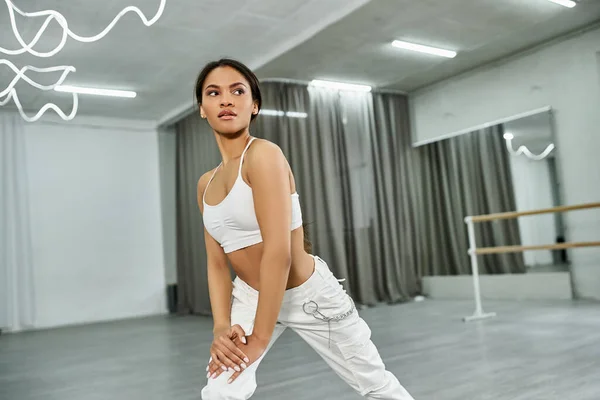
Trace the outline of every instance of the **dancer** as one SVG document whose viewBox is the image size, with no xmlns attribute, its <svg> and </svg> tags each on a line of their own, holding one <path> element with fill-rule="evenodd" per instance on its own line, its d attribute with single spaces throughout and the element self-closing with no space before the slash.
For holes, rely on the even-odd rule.
<svg viewBox="0 0 600 400">
<path fill-rule="evenodd" d="M 351 298 L 333 275 L 325 261 L 305 250 L 304 233 L 300 203 L 292 171 L 282 151 L 274 143 L 251 136 L 249 126 L 259 114 L 262 102 L 258 79 L 246 66 L 235 60 L 223 59 L 206 65 L 197 78 L 195 91 L 200 113 L 211 127 L 223 160 L 215 169 L 204 174 L 198 181 L 197 200 L 204 220 L 209 292 L 214 322 L 214 340 L 211 347 L 206 386 L 202 390 L 203 400 L 249 399 L 257 388 L 256 371 L 265 354 L 287 327 L 294 330 L 323 358 L 334 371 L 356 391 L 368 399 L 413 400 L 393 374 L 387 371 L 377 349 L 370 339 L 370 329 L 358 313 Z M 228 261 L 237 276 L 232 283 Z"/>
</svg>

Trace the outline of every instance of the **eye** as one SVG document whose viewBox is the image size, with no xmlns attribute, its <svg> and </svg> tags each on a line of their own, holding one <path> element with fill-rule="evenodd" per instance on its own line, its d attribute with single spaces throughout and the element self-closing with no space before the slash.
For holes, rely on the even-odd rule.
<svg viewBox="0 0 600 400">
<path fill-rule="evenodd" d="M 241 95 L 245 93 L 244 89 L 240 88 L 233 90 L 233 93 L 237 95 Z"/>
<path fill-rule="evenodd" d="M 209 96 L 214 96 L 218 94 L 219 93 L 215 90 L 211 90 L 206 93 L 208 97 Z"/>
</svg>

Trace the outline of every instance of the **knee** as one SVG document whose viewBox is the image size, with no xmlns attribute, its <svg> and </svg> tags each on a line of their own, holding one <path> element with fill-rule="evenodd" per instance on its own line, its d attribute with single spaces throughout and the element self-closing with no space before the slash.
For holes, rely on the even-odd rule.
<svg viewBox="0 0 600 400">
<path fill-rule="evenodd" d="M 201 400 L 247 400 L 252 396 L 256 388 L 256 382 L 252 379 L 243 379 L 241 374 L 232 384 L 227 383 L 230 374 L 225 373 L 214 379 L 209 379 L 206 385 L 202 390 L 201 395 Z"/>
</svg>

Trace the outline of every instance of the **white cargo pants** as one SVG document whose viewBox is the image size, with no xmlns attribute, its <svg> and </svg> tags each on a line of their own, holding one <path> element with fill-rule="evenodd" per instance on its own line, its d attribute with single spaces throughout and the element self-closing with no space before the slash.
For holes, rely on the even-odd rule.
<svg viewBox="0 0 600 400">
<path fill-rule="evenodd" d="M 234 372 L 224 372 L 215 379 L 209 378 L 201 394 L 203 400 L 243 400 L 251 398 L 257 387 L 256 371 L 261 361 L 274 343 L 287 327 L 291 328 L 311 346 L 343 380 L 347 382 L 354 390 L 367 399 L 394 400 L 414 400 L 393 374 L 387 370 L 375 346 L 370 340 L 371 332 L 368 326 L 358 314 L 351 299 L 322 259 L 315 255 L 315 272 L 304 284 L 286 291 L 284 297 L 277 324 L 268 348 L 261 358 L 244 370 L 236 380 L 230 384 L 226 382 Z M 258 301 L 258 292 L 236 277 L 234 283 L 231 321 L 232 325 L 238 324 L 243 328 L 247 335 L 251 334 Z"/>
</svg>

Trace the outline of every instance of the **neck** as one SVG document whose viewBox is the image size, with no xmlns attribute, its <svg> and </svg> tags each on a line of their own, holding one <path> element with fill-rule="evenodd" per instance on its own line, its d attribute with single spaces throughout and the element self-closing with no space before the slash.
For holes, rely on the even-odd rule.
<svg viewBox="0 0 600 400">
<path fill-rule="evenodd" d="M 222 158 L 223 166 L 227 165 L 232 160 L 239 158 L 247 144 L 251 138 L 248 127 L 242 131 L 230 137 L 214 132 L 217 144 Z"/>
</svg>

